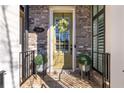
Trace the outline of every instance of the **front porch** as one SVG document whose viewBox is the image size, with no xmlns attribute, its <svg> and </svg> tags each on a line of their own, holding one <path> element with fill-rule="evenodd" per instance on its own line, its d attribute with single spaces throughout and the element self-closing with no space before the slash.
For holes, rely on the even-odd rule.
<svg viewBox="0 0 124 93">
<path fill-rule="evenodd" d="M 25 31 L 22 35 L 22 52 L 21 56 L 22 62 L 21 82 L 21 87 L 44 87 L 41 85 L 45 85 L 45 87 L 53 87 L 51 88 L 60 87 L 80 87 L 84 88 L 93 87 L 110 87 L 110 54 L 107 53 L 105 49 L 105 38 L 106 40 L 105 33 L 105 6 L 51 6 L 44 6 L 40 5 L 40 6 L 24 6 L 25 12 L 22 13 L 22 23 L 20 23 L 25 25 Z M 81 53 L 82 53 L 88 56 L 93 60 L 91 60 L 90 69 L 90 75 L 89 73 L 90 80 L 86 79 L 79 80 L 81 75 L 80 75 L 79 71 L 76 70 L 79 69 L 79 65 L 78 58 Z M 33 77 L 35 73 L 36 68 L 35 64 L 34 59 L 38 54 L 45 55 L 47 58 L 47 74 L 43 79 L 41 75 L 39 75 L 37 80 Z M 63 18 L 68 24 L 66 31 L 61 32 L 58 26 L 60 24 L 58 24 Z M 70 72 L 61 72 L 61 70 L 65 70 L 66 69 L 70 70 Z M 105 83 L 109 82 L 109 84 L 108 85 Z M 22 25 L 22 29 L 24 29 Z M 31 51 L 32 53 L 29 52 Z M 23 80 L 23 85 L 22 83 Z"/>
<path fill-rule="evenodd" d="M 21 86 L 21 88 L 99 88 L 100 86 L 91 80 L 89 80 L 89 79 L 85 77 L 85 80 L 83 77 L 81 80 L 79 73 L 79 71 L 74 71 L 76 72 L 67 72 L 69 73 L 65 72 L 61 73 L 61 75 L 60 75 L 57 73 L 51 73 L 51 74 L 49 73 L 43 78 L 39 75 L 38 74 L 36 79 L 33 75 L 24 82 Z"/>
</svg>

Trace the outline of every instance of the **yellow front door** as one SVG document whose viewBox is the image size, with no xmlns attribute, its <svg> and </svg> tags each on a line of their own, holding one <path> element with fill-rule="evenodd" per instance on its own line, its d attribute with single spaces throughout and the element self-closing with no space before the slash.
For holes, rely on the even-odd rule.
<svg viewBox="0 0 124 93">
<path fill-rule="evenodd" d="M 54 13 L 53 16 L 53 21 L 55 29 L 54 28 L 53 41 L 53 68 L 60 69 L 71 69 L 72 67 L 72 13 Z M 65 27 L 68 29 L 63 32 L 60 31 L 58 25 L 58 24 L 62 19 L 67 20 L 65 21 L 69 24 Z"/>
</svg>

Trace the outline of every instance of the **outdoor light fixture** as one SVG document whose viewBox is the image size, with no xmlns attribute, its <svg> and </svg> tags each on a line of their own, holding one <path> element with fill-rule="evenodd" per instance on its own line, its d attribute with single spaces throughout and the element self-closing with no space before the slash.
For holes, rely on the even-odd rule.
<svg viewBox="0 0 124 93">
<path fill-rule="evenodd" d="M 34 27 L 33 31 L 35 32 L 39 32 L 37 33 L 42 32 L 46 30 L 42 27 Z"/>
</svg>

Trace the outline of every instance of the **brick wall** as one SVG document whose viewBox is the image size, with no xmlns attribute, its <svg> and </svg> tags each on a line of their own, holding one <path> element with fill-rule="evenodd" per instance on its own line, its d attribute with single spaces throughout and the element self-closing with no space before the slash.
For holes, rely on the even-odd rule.
<svg viewBox="0 0 124 93">
<path fill-rule="evenodd" d="M 92 47 L 92 6 L 76 6 L 76 49 L 77 55 L 82 52 L 83 53 L 91 55 Z M 91 79 L 97 83 L 101 88 L 102 86 L 102 76 L 97 72 L 93 70 L 91 72 Z M 77 65 L 78 67 L 78 64 Z"/>
<path fill-rule="evenodd" d="M 49 22 L 49 7 L 47 6 L 36 6 L 32 5 L 34 6 L 29 6 L 29 21 L 30 19 L 29 27 L 29 31 L 32 32 L 35 26 L 37 26 L 45 28 L 45 31 L 41 33 L 29 33 L 29 49 L 37 49 L 37 46 L 40 50 L 41 46 L 46 52 L 47 47 L 46 49 L 47 41 L 47 33 Z M 76 45 L 77 55 L 80 52 L 91 54 L 91 23 L 92 25 L 91 20 L 91 6 L 76 6 L 76 29 L 77 27 L 76 32 L 76 43 L 77 47 Z M 32 38 L 33 36 L 33 40 Z"/>
<path fill-rule="evenodd" d="M 76 6 L 76 50 L 78 55 L 80 52 L 85 53 L 87 53 L 91 55 L 91 45 L 92 43 L 91 44 L 92 36 L 91 38 L 92 34 L 92 30 L 91 32 L 92 28 L 92 20 L 91 22 L 92 13 L 91 6 Z"/>
<path fill-rule="evenodd" d="M 49 25 L 49 10 L 48 6 L 44 6 L 32 5 L 34 6 L 29 6 L 29 30 L 30 32 L 28 36 L 30 37 L 28 37 L 29 41 L 28 39 L 29 45 L 28 43 L 29 47 L 29 50 L 33 49 L 36 50 L 41 50 L 43 54 L 44 52 L 46 55 L 47 51 L 47 32 Z M 42 27 L 46 30 L 43 32 L 39 33 L 33 32 L 34 27 Z"/>
</svg>

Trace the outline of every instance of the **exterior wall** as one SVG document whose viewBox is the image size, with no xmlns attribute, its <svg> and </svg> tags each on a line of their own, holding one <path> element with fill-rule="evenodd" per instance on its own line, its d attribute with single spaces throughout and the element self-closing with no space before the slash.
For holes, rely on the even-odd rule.
<svg viewBox="0 0 124 93">
<path fill-rule="evenodd" d="M 28 36 L 29 46 L 29 50 L 33 49 L 36 50 L 41 48 L 42 47 L 41 51 L 42 50 L 44 50 L 46 54 L 47 48 L 47 32 L 49 24 L 49 6 L 29 6 L 29 21 L 30 19 L 29 27 L 29 31 L 33 32 L 28 34 L 29 38 Z M 91 33 L 92 25 L 91 27 L 92 23 L 91 18 L 92 17 L 91 6 L 76 6 L 75 10 L 76 16 L 76 44 L 77 54 L 81 52 L 90 54 L 91 56 L 91 39 L 92 31 Z M 45 31 L 41 33 L 35 33 L 34 34 L 33 29 L 35 26 L 39 26 L 45 28 Z"/>
<path fill-rule="evenodd" d="M 119 88 L 120 87 L 124 87 L 124 71 L 123 73 L 124 67 L 124 40 L 123 42 L 124 38 L 124 6 L 107 6 L 106 9 L 106 35 L 108 32 L 109 38 L 105 41 L 110 40 L 109 42 L 106 42 L 107 46 L 107 52 L 108 50 L 111 54 L 111 75 L 110 73 L 111 77 L 111 87 Z"/>
<path fill-rule="evenodd" d="M 19 7 L 17 6 L 0 6 L 0 71 L 3 70 L 5 70 L 6 71 L 4 83 L 5 88 L 19 87 L 19 53 L 20 49 L 19 40 Z"/>
<path fill-rule="evenodd" d="M 31 32 L 27 34 L 29 34 L 28 37 L 29 41 L 28 39 L 29 50 L 33 50 L 32 49 L 34 50 L 41 49 L 42 53 L 48 54 L 47 53 L 47 31 L 49 27 L 49 10 L 48 6 L 39 6 L 31 5 L 33 6 L 29 6 L 29 21 L 30 19 L 29 24 L 29 32 Z M 35 26 L 38 27 L 42 27 L 46 30 L 44 32 L 40 33 L 33 32 L 33 30 Z"/>
<path fill-rule="evenodd" d="M 91 6 L 76 6 L 76 50 L 78 55 L 80 52 L 85 53 L 87 53 L 91 55 L 91 46 L 92 42 L 91 44 L 92 40 L 92 21 L 91 16 L 92 18 Z"/>
</svg>

